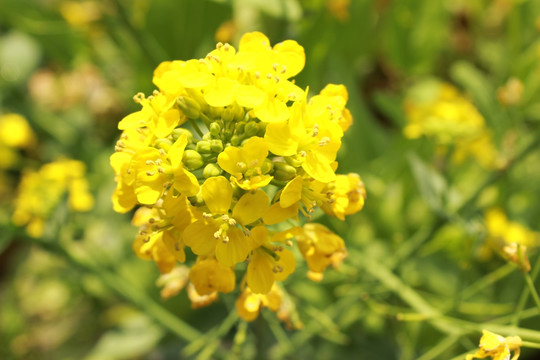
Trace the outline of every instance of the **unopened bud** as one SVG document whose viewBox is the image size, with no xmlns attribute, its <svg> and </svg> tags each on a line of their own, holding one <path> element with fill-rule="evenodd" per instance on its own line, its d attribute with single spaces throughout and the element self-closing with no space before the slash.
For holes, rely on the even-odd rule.
<svg viewBox="0 0 540 360">
<path fill-rule="evenodd" d="M 158 149 L 163 149 L 167 153 L 172 145 L 172 144 L 171 140 L 164 138 L 160 138 L 155 141 L 155 147 Z"/>
<path fill-rule="evenodd" d="M 265 158 L 263 163 L 261 167 L 261 172 L 264 174 L 266 174 L 273 170 L 273 162 L 267 158 Z"/>
<path fill-rule="evenodd" d="M 197 151 L 193 150 L 185 150 L 183 154 L 183 162 L 186 167 L 190 170 L 195 170 L 200 168 L 204 165 L 204 161 L 201 155 Z"/>
<path fill-rule="evenodd" d="M 238 146 L 242 142 L 243 138 L 242 136 L 234 135 L 233 135 L 231 139 L 231 144 L 234 146 Z"/>
<path fill-rule="evenodd" d="M 219 137 L 221 132 L 221 125 L 217 122 L 212 122 L 209 127 L 210 133 L 213 137 Z"/>
<path fill-rule="evenodd" d="M 217 139 L 214 139 L 210 141 L 210 144 L 212 152 L 217 153 L 221 153 L 223 150 L 223 145 L 222 141 Z"/>
<path fill-rule="evenodd" d="M 213 177 L 221 175 L 222 171 L 222 170 L 218 165 L 214 163 L 211 163 L 206 165 L 203 171 L 203 175 L 206 179 L 207 178 Z"/>
<path fill-rule="evenodd" d="M 242 121 L 237 123 L 236 123 L 235 127 L 235 131 L 237 134 L 241 134 L 244 133 L 246 124 L 246 122 Z"/>
<path fill-rule="evenodd" d="M 221 115 L 222 120 L 225 122 L 230 122 L 235 120 L 235 116 L 234 111 L 232 107 L 228 107 L 224 109 Z"/>
<path fill-rule="evenodd" d="M 210 142 L 205 140 L 200 140 L 202 141 L 197 142 L 196 149 L 197 152 L 201 154 L 210 154 L 212 151 Z"/>
<path fill-rule="evenodd" d="M 180 128 L 175 128 L 172 133 L 173 140 L 176 141 L 181 135 L 186 134 L 188 143 L 192 143 L 193 139 L 193 133 L 189 130 L 188 129 L 179 127 Z"/>
<path fill-rule="evenodd" d="M 177 103 L 179 107 L 185 115 L 189 118 L 193 119 L 197 119 L 199 118 L 201 113 L 200 110 L 200 106 L 198 102 L 189 97 L 187 97 L 181 96 L 177 98 Z"/>
<path fill-rule="evenodd" d="M 296 177 L 297 173 L 295 168 L 292 166 L 288 164 L 279 162 L 276 162 L 272 165 L 274 165 L 274 171 L 273 175 L 276 180 L 281 181 L 288 181 Z"/>
<path fill-rule="evenodd" d="M 249 137 L 255 136 L 258 132 L 258 127 L 256 122 L 252 121 L 251 121 L 247 123 L 244 130 L 245 134 Z"/>
</svg>

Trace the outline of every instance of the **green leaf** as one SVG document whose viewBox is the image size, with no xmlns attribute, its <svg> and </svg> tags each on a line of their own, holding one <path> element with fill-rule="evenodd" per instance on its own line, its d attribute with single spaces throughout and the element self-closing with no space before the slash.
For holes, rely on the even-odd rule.
<svg viewBox="0 0 540 360">
<path fill-rule="evenodd" d="M 409 153 L 408 158 L 413 174 L 422 197 L 430 207 L 430 208 L 439 213 L 444 213 L 444 201 L 445 195 L 448 189 L 447 183 L 444 177 L 434 169 L 423 162 L 419 157 L 412 153 Z"/>
</svg>

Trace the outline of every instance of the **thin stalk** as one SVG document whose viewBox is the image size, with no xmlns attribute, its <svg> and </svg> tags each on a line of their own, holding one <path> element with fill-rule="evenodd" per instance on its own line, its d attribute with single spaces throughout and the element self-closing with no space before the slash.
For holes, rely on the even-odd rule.
<svg viewBox="0 0 540 360">
<path fill-rule="evenodd" d="M 526 305 L 528 298 L 530 290 L 530 286 L 525 286 L 521 293 L 515 313 L 511 323 L 513 326 L 517 326 L 519 323 L 521 318 L 521 314 Z M 537 259 L 533 269 L 530 276 L 532 283 L 534 289 L 534 281 L 537 277 L 540 271 L 540 257 Z"/>
</svg>

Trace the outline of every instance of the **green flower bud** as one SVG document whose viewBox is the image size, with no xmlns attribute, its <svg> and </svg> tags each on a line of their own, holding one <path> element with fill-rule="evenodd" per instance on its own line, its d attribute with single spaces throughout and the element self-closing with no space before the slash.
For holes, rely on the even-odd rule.
<svg viewBox="0 0 540 360">
<path fill-rule="evenodd" d="M 189 97 L 188 97 L 181 96 L 176 99 L 177 104 L 184 114 L 189 118 L 193 119 L 197 119 L 199 118 L 201 113 L 200 110 L 200 106 L 198 102 Z"/>
<path fill-rule="evenodd" d="M 245 127 L 244 131 L 247 137 L 251 137 L 255 136 L 258 132 L 258 124 L 252 120 L 245 125 Z"/>
<path fill-rule="evenodd" d="M 212 136 L 216 137 L 220 137 L 219 136 L 221 132 L 221 125 L 216 121 L 215 121 L 210 124 L 209 130 Z"/>
<path fill-rule="evenodd" d="M 203 171 L 203 176 L 206 178 L 208 178 L 221 175 L 222 171 L 222 170 L 218 165 L 214 163 L 211 163 L 206 165 Z"/>
<path fill-rule="evenodd" d="M 159 149 L 163 149 L 164 151 L 168 152 L 170 148 L 172 145 L 172 141 L 166 138 L 160 138 L 155 141 L 154 146 Z"/>
<path fill-rule="evenodd" d="M 246 122 L 242 121 L 237 123 L 236 122 L 235 129 L 235 133 L 241 135 L 239 134 L 243 134 L 245 130 Z"/>
<path fill-rule="evenodd" d="M 190 170 L 195 170 L 200 168 L 204 165 L 204 161 L 201 155 L 197 151 L 191 150 L 185 150 L 183 154 L 183 162 L 186 167 Z"/>
<path fill-rule="evenodd" d="M 243 108 L 239 106 L 235 106 L 233 107 L 234 115 L 234 120 L 237 122 L 244 120 L 246 114 Z"/>
<path fill-rule="evenodd" d="M 217 153 L 221 153 L 223 150 L 223 144 L 221 140 L 220 140 L 215 139 L 210 141 L 210 144 L 212 152 Z"/>
<path fill-rule="evenodd" d="M 176 141 L 181 135 L 186 134 L 187 136 L 188 144 L 193 142 L 193 133 L 189 130 L 185 128 L 175 128 L 172 133 L 173 140 Z"/>
<path fill-rule="evenodd" d="M 224 109 L 221 115 L 222 120 L 225 122 L 232 122 L 235 118 L 234 110 L 232 106 L 229 106 Z"/>
<path fill-rule="evenodd" d="M 265 158 L 263 163 L 261 167 L 261 170 L 263 174 L 266 174 L 273 170 L 274 166 L 273 167 L 274 163 L 272 161 L 267 158 Z"/>
<path fill-rule="evenodd" d="M 233 135 L 231 139 L 231 144 L 234 146 L 239 146 L 243 139 L 243 136 L 235 135 Z"/>
<path fill-rule="evenodd" d="M 296 169 L 292 166 L 288 164 L 280 162 L 276 162 L 272 165 L 274 165 L 274 171 L 273 175 L 276 180 L 281 181 L 288 181 L 294 178 L 297 174 Z"/>
<path fill-rule="evenodd" d="M 257 136 L 262 137 L 264 137 L 266 130 L 267 123 L 260 122 L 256 124 L 258 125 L 257 126 L 258 130 Z"/>
<path fill-rule="evenodd" d="M 212 151 L 210 142 L 205 140 L 200 140 L 202 141 L 197 142 L 196 149 L 197 152 L 201 154 L 210 154 Z"/>
</svg>

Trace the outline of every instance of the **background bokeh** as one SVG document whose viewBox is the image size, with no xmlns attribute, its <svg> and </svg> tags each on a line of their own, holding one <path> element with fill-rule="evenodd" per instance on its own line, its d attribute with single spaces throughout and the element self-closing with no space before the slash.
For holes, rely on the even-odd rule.
<svg viewBox="0 0 540 360">
<path fill-rule="evenodd" d="M 482 328 L 488 327 L 505 335 L 518 334 L 528 341 L 540 343 L 540 304 L 536 304 L 526 281 L 535 281 L 540 261 L 534 247 L 539 243 L 540 187 L 540 2 L 531 0 L 141 0 L 0 0 L 0 115 L 21 114 L 34 134 L 18 145 L 9 141 L 21 134 L 23 127 L 0 126 L 0 359 L 343 359 L 465 359 L 464 353 L 476 351 Z M 108 161 L 120 133 L 116 124 L 126 115 L 139 109 L 131 99 L 136 92 L 152 93 L 152 72 L 161 61 L 204 57 L 218 41 L 236 44 L 243 32 L 262 30 L 273 43 L 293 38 L 305 48 L 307 63 L 295 82 L 315 95 L 328 83 L 346 84 L 354 124 L 345 136 L 338 158 L 340 173 L 359 172 L 368 193 L 365 209 L 342 222 L 322 216 L 317 219 L 344 238 L 350 255 L 339 269 L 328 269 L 321 284 L 308 280 L 304 264 L 284 283 L 292 301 L 290 324 L 282 324 L 268 309 L 253 323 L 239 322 L 234 316 L 234 298 L 226 295 L 209 307 L 193 310 L 184 291 L 166 300 L 161 299 L 156 265 L 136 258 L 130 246 L 137 229 L 130 224 L 130 215 L 113 213 L 110 197 L 116 184 Z M 487 151 L 484 147 L 462 150 L 459 143 L 441 143 L 428 136 L 412 139 L 403 135 L 409 115 L 404 104 L 420 93 L 432 93 L 434 84 L 451 83 L 484 119 L 499 165 L 486 166 L 477 155 Z M 84 162 L 85 176 L 94 201 L 91 211 L 69 212 L 66 200 L 55 203 L 46 216 L 42 236 L 34 239 L 12 220 L 22 176 L 62 157 Z M 526 249 L 533 271 L 525 276 L 512 261 L 499 255 L 500 243 L 490 244 L 485 212 L 496 207 L 533 239 Z M 540 358 L 530 346 L 522 350 L 522 359 Z M 43 198 L 26 199 L 39 209 Z M 42 193 L 52 191 L 45 182 Z"/>
</svg>

